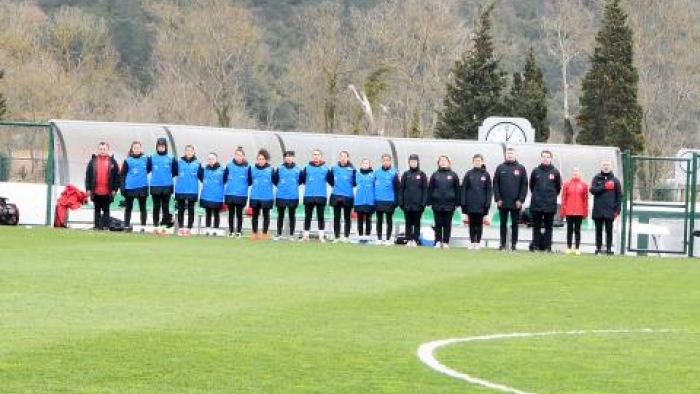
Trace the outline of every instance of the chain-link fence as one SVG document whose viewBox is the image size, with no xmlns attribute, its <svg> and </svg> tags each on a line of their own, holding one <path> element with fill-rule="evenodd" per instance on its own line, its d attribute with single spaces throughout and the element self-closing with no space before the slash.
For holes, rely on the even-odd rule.
<svg viewBox="0 0 700 394">
<path fill-rule="evenodd" d="M 622 237 L 623 251 L 634 252 L 641 254 L 676 254 L 693 255 L 693 236 L 695 211 L 697 198 L 697 155 L 682 157 L 664 157 L 636 156 L 625 153 L 624 158 L 625 176 Z M 679 166 L 684 169 L 679 177 L 675 169 Z"/>
<path fill-rule="evenodd" d="M 50 224 L 51 220 L 54 173 L 54 167 L 53 163 L 54 155 L 51 125 L 42 123 L 0 122 L 0 195 L 18 206 L 20 214 L 20 222 L 32 224 Z"/>
<path fill-rule="evenodd" d="M 47 170 L 49 166 L 49 125 L 41 124 L 0 123 L 0 182 L 41 183 L 48 183 L 51 174 Z"/>
</svg>

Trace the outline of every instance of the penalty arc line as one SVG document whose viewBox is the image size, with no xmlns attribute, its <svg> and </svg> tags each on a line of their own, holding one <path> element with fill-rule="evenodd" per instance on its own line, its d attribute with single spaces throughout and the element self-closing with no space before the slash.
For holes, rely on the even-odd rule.
<svg viewBox="0 0 700 394">
<path fill-rule="evenodd" d="M 538 393 L 524 391 L 505 385 L 478 378 L 465 373 L 459 372 L 446 366 L 438 361 L 434 354 L 437 349 L 443 347 L 459 343 L 500 340 L 504 339 L 553 336 L 578 335 L 609 334 L 642 333 L 661 333 L 678 332 L 678 330 L 668 329 L 647 329 L 626 329 L 592 330 L 554 331 L 534 333 L 506 333 L 460 338 L 454 338 L 435 341 L 423 344 L 419 348 L 417 354 L 420 360 L 429 367 L 436 371 L 454 378 L 465 381 L 472 384 L 507 393 L 516 394 L 536 394 Z"/>
</svg>

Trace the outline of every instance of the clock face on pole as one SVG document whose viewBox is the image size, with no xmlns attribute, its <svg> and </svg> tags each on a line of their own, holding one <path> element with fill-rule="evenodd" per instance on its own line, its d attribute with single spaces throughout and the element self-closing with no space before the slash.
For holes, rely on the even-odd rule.
<svg viewBox="0 0 700 394">
<path fill-rule="evenodd" d="M 492 142 L 500 142 L 523 143 L 528 142 L 526 133 L 523 129 L 514 123 L 508 122 L 500 122 L 491 127 L 486 134 L 485 140 Z"/>
<path fill-rule="evenodd" d="M 681 161 L 680 163 L 680 167 L 684 173 L 688 171 L 689 164 L 687 163 L 692 163 L 692 157 L 694 152 L 690 150 L 689 150 L 680 155 L 680 157 L 684 159 L 688 159 L 688 161 Z"/>
</svg>

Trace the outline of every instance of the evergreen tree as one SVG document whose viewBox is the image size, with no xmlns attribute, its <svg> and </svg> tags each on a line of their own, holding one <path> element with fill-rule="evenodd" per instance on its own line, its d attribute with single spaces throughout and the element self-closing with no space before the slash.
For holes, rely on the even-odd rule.
<svg viewBox="0 0 700 394">
<path fill-rule="evenodd" d="M 493 3 L 485 8 L 480 15 L 475 37 L 471 49 L 462 55 L 461 59 L 457 60 L 452 69 L 452 81 L 447 83 L 443 110 L 439 115 L 435 135 L 439 138 L 462 139 L 476 139 L 478 135 L 478 128 L 487 117 L 501 115 L 505 112 L 505 106 L 502 99 L 502 91 L 506 85 L 505 74 L 500 68 L 499 61 L 494 54 L 491 32 L 491 24 L 490 17 L 494 7 Z"/>
<path fill-rule="evenodd" d="M 0 93 L 0 120 L 2 120 L 5 114 L 7 109 L 6 104 L 6 100 L 1 91 Z M 0 69 L 0 87 L 1 85 L 2 80 L 4 77 L 4 71 Z"/>
<path fill-rule="evenodd" d="M 510 116 L 520 116 L 524 112 L 523 97 L 523 78 L 521 73 L 515 72 L 513 75 L 513 80 L 510 93 L 505 100 L 505 104 L 509 112 Z"/>
<path fill-rule="evenodd" d="M 535 130 L 535 140 L 539 142 L 546 142 L 549 137 L 549 125 L 547 107 L 547 98 L 548 90 L 545 84 L 542 71 L 538 65 L 534 54 L 534 50 L 530 48 L 526 60 L 525 68 L 523 73 L 514 73 L 513 79 L 513 83 L 509 97 L 505 100 L 511 116 L 525 118 L 529 120 Z"/>
<path fill-rule="evenodd" d="M 597 45 L 591 58 L 591 66 L 584 78 L 582 88 L 583 92 L 580 99 L 581 109 L 578 119 L 581 130 L 577 138 L 577 143 L 616 146 L 624 150 L 628 149 L 633 153 L 641 153 L 644 149 L 644 140 L 642 132 L 642 111 L 637 98 L 638 73 L 633 64 L 633 54 L 632 31 L 627 22 L 627 14 L 621 9 L 620 0 L 609 0 L 605 10 L 601 29 L 596 38 Z"/>
<path fill-rule="evenodd" d="M 410 124 L 408 132 L 408 137 L 415 138 L 419 138 L 422 136 L 422 132 L 420 124 L 420 111 L 417 109 L 413 109 L 412 115 Z"/>
</svg>

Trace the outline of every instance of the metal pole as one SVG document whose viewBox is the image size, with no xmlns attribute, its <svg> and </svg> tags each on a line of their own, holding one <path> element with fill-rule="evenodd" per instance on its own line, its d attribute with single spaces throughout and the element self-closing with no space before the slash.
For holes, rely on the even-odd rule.
<svg viewBox="0 0 700 394">
<path fill-rule="evenodd" d="M 622 219 L 621 240 L 620 245 L 621 247 L 620 254 L 624 256 L 627 246 L 627 225 L 628 215 L 627 204 L 630 199 L 630 192 L 632 181 L 632 177 L 630 176 L 631 158 L 631 154 L 629 150 L 626 150 L 623 154 L 623 168 L 624 184 L 623 191 L 622 214 Z"/>
<path fill-rule="evenodd" d="M 695 238 L 693 235 L 695 227 L 696 200 L 697 176 L 698 155 L 697 152 L 693 152 L 692 159 L 692 167 L 690 167 L 691 175 L 691 184 L 686 187 L 693 187 L 690 191 L 690 202 L 689 200 L 690 208 L 689 227 L 689 232 L 690 240 L 689 244 L 688 255 L 692 257 L 694 254 L 694 244 Z"/>
<path fill-rule="evenodd" d="M 47 125 L 45 129 L 47 130 L 48 134 L 48 153 L 46 167 L 46 172 L 45 177 L 47 186 L 46 199 L 46 225 L 51 227 L 52 207 L 52 193 L 54 182 L 54 138 L 53 133 L 51 126 Z"/>
</svg>

